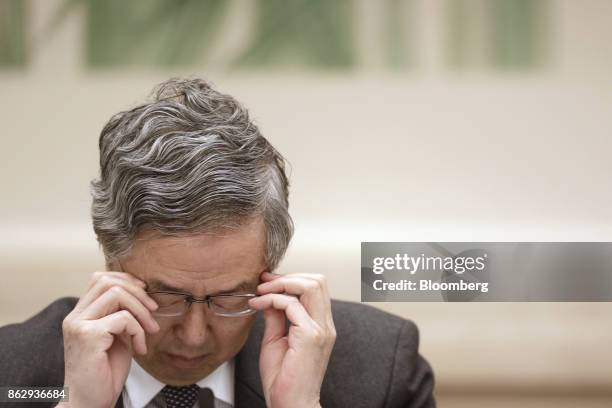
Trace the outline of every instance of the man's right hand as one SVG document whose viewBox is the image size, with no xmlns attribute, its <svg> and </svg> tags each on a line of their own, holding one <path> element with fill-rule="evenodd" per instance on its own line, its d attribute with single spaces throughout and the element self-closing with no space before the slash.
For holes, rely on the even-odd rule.
<svg viewBox="0 0 612 408">
<path fill-rule="evenodd" d="M 147 354 L 145 332 L 155 333 L 161 329 L 151 314 L 158 306 L 145 292 L 145 283 L 131 275 L 121 272 L 94 272 L 88 290 L 80 299 L 75 307 L 63 322 L 65 373 L 64 386 L 68 387 L 70 407 L 106 408 L 113 407 L 122 390 L 128 374 L 133 353 Z"/>
</svg>

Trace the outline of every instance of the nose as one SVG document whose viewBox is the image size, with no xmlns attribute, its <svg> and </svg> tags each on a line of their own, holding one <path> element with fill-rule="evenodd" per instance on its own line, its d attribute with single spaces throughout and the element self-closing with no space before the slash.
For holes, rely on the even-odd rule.
<svg viewBox="0 0 612 408">
<path fill-rule="evenodd" d="M 209 309 L 206 303 L 192 303 L 189 308 L 175 328 L 175 333 L 185 346 L 196 347 L 200 347 L 205 343 L 210 331 L 209 328 Z"/>
</svg>

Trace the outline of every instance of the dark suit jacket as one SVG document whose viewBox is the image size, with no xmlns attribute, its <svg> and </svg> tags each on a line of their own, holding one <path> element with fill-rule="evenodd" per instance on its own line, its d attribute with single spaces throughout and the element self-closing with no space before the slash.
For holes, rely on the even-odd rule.
<svg viewBox="0 0 612 408">
<path fill-rule="evenodd" d="M 432 393 L 434 384 L 433 374 L 429 365 L 418 353 L 419 337 L 417 327 L 411 322 L 365 305 L 332 300 L 332 311 L 337 333 L 337 337 L 321 390 L 321 405 L 325 408 L 337 407 L 342 408 L 374 407 L 397 408 L 427 408 L 436 407 Z M 62 386 L 64 375 L 62 321 L 76 304 L 77 298 L 63 298 L 54 302 L 38 314 L 25 322 L 0 328 L 0 386 Z M 236 408 L 264 408 L 265 404 L 259 373 L 259 353 L 264 324 L 262 317 L 258 316 L 248 339 L 236 360 L 235 397 Z M 14 406 L 24 408 L 28 404 L 20 403 Z"/>
</svg>

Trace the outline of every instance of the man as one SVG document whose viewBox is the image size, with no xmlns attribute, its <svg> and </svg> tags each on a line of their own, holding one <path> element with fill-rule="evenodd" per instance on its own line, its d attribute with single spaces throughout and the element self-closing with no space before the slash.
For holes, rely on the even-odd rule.
<svg viewBox="0 0 612 408">
<path fill-rule="evenodd" d="M 288 211 L 288 185 L 283 158 L 260 133 L 244 109 L 233 97 L 219 92 L 202 80 L 172 80 L 159 85 L 151 102 L 113 116 L 100 134 L 100 178 L 92 182 L 92 213 L 94 229 L 105 256 L 107 271 L 94 273 L 86 292 L 78 299 L 67 298 L 57 301 L 29 321 L 0 329 L 0 386 L 67 386 L 70 400 L 59 405 L 67 407 L 271 407 L 434 407 L 432 369 L 418 353 L 418 333 L 415 324 L 362 305 L 330 300 L 325 278 L 319 274 L 273 274 L 291 239 L 293 227 Z"/>
</svg>

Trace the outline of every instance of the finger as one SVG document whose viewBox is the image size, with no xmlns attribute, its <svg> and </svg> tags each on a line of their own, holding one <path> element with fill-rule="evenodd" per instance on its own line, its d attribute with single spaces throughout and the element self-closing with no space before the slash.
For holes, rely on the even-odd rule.
<svg viewBox="0 0 612 408">
<path fill-rule="evenodd" d="M 297 277 L 312 280 L 318 283 L 324 291 L 328 298 L 329 297 L 328 293 L 328 289 L 327 280 L 325 276 L 321 274 L 311 273 L 293 273 L 291 274 L 283 274 L 285 275 L 277 274 L 269 274 L 273 277 L 266 277 L 265 282 L 261 283 L 266 283 L 269 281 L 275 280 L 282 277 Z"/>
<path fill-rule="evenodd" d="M 89 282 L 88 289 L 94 286 L 97 281 L 105 276 L 109 276 L 118 278 L 126 280 L 133 283 L 134 285 L 143 287 L 144 288 L 146 287 L 146 283 L 140 279 L 131 274 L 123 272 L 113 271 L 98 271 L 93 273 Z"/>
<path fill-rule="evenodd" d="M 132 349 L 139 354 L 146 354 L 147 350 L 145 333 L 143 328 L 130 312 L 123 310 L 109 315 L 96 321 L 95 324 L 99 329 L 118 337 L 126 333 L 131 339 Z"/>
<path fill-rule="evenodd" d="M 331 312 L 331 299 L 328 288 L 327 279 L 324 275 L 316 273 L 294 273 L 296 274 L 285 275 L 288 276 L 293 276 L 313 280 L 320 286 L 326 300 L 327 305 L 326 305 L 329 310 L 329 318 L 332 325 L 333 323 Z"/>
<path fill-rule="evenodd" d="M 294 297 L 282 294 L 267 294 L 249 300 L 249 304 L 253 309 L 260 310 L 273 309 L 283 311 L 288 319 L 293 325 L 304 328 L 312 328 L 317 325 L 312 319 L 298 299 Z"/>
<path fill-rule="evenodd" d="M 316 281 L 320 283 L 321 285 L 327 289 L 327 279 L 324 274 L 312 273 L 290 273 L 292 274 L 277 275 L 280 276 L 292 276 L 299 277 L 307 279 L 311 279 Z"/>
<path fill-rule="evenodd" d="M 279 278 L 284 275 L 268 272 L 269 271 L 265 271 L 260 274 L 260 276 L 261 280 L 265 282 L 266 282 Z"/>
<path fill-rule="evenodd" d="M 143 286 L 137 285 L 131 280 L 125 279 L 124 276 L 109 273 L 100 276 L 95 283 L 79 301 L 76 307 L 79 310 L 83 310 L 109 289 L 114 286 L 118 286 L 123 288 L 141 301 L 145 306 L 151 310 L 156 310 L 158 306 L 154 300 L 146 293 Z"/>
<path fill-rule="evenodd" d="M 257 289 L 259 294 L 276 293 L 285 293 L 299 296 L 302 303 L 311 317 L 321 325 L 329 323 L 329 318 L 331 314 L 331 304 L 325 289 L 319 281 L 312 279 L 291 275 L 286 275 L 277 279 L 260 284 Z"/>
<path fill-rule="evenodd" d="M 120 286 L 113 286 L 105 292 L 86 308 L 81 312 L 81 319 L 92 320 L 100 319 L 105 316 L 123 309 L 131 313 L 140 323 L 148 331 L 153 333 L 159 331 L 159 326 L 147 308 L 134 296 Z"/>
</svg>

